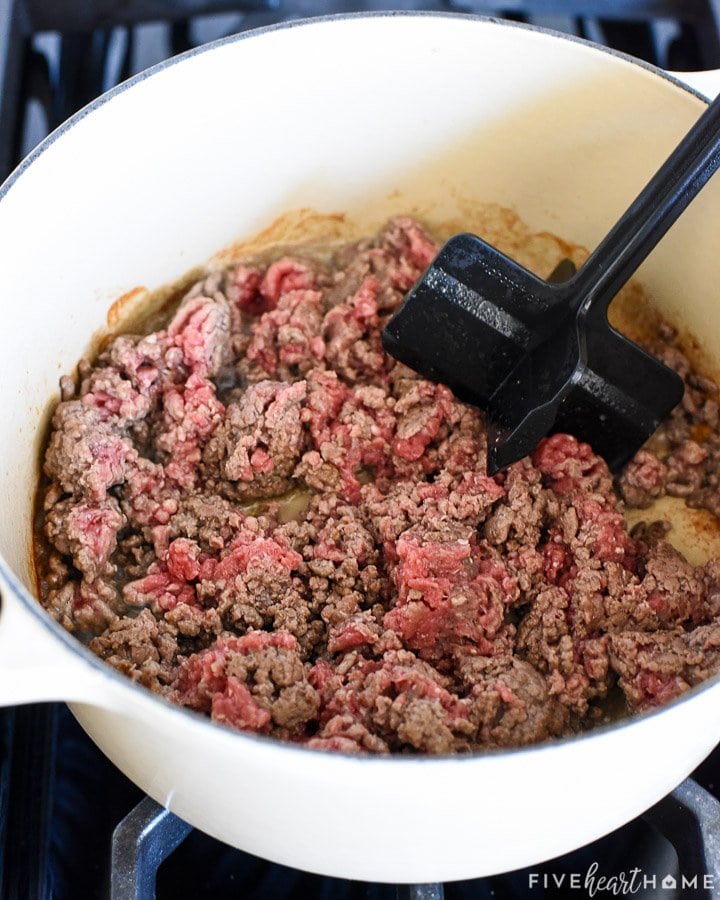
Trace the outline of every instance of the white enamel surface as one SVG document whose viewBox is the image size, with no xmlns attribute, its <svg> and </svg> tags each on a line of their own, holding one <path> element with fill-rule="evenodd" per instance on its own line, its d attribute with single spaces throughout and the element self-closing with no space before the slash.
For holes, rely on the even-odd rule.
<svg viewBox="0 0 720 900">
<path fill-rule="evenodd" d="M 295 753 L 263 741 L 235 740 L 233 735 L 197 728 L 187 716 L 176 715 L 160 723 L 153 720 L 155 710 L 137 711 L 127 718 L 87 707 L 73 707 L 77 717 L 106 753 L 154 797 L 203 830 L 255 854 L 296 867 L 339 876 L 385 882 L 451 880 L 496 873 L 532 864 L 585 844 L 638 814 L 674 787 L 714 745 L 720 724 L 717 691 L 708 691 L 662 715 L 587 740 L 469 760 L 405 760 L 355 759 L 320 753 Z"/>
<path fill-rule="evenodd" d="M 720 70 L 705 70 L 707 71 L 685 72 L 671 72 L 673 76 L 686 83 L 699 92 L 710 99 L 715 98 L 720 92 Z"/>
<path fill-rule="evenodd" d="M 193 824 L 252 853 L 316 872 L 382 881 L 434 881 L 483 875 L 531 864 L 588 842 L 636 815 L 680 781 L 720 738 L 720 687 L 716 685 L 665 711 L 624 727 L 550 747 L 457 760 L 355 759 L 297 750 L 225 731 L 165 705 L 86 659 L 17 599 L 29 583 L 28 559 L 36 432 L 60 373 L 70 370 L 116 296 L 138 285 L 154 288 L 179 276 L 221 247 L 268 224 L 280 211 L 302 206 L 365 217 L 417 209 L 429 222 L 460 215 L 472 202 L 491 200 L 514 207 L 530 225 L 593 246 L 703 109 L 704 102 L 647 70 L 594 49 L 532 31 L 470 19 L 420 16 L 328 21 L 267 32 L 195 55 L 125 89 L 64 132 L 0 198 L 0 281 L 5 299 L 0 343 L 0 543 L 5 575 L 0 633 L 0 703 L 62 697 L 86 702 L 73 709 L 92 738 L 140 786 Z M 716 301 L 720 184 L 714 180 L 648 261 L 641 276 L 666 314 L 688 325 L 720 361 L 720 320 Z"/>
<path fill-rule="evenodd" d="M 104 693 L 104 679 L 89 669 L 83 659 L 67 650 L 50 631 L 38 628 L 38 622 L 0 578 L 0 595 L 2 599 L 2 613 L 0 617 L 0 707 L 39 700 L 92 700 Z"/>
</svg>

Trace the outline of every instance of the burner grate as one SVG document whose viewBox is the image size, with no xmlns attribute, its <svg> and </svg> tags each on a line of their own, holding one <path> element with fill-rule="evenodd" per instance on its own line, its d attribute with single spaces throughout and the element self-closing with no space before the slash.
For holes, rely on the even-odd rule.
<svg viewBox="0 0 720 900">
<path fill-rule="evenodd" d="M 709 888 L 700 883 L 691 896 L 708 900 L 720 900 L 720 802 L 694 780 L 688 779 L 644 815 L 673 845 L 678 855 L 681 876 L 689 880 L 700 873 L 708 878 Z"/>
<path fill-rule="evenodd" d="M 157 873 L 160 865 L 185 839 L 192 831 L 192 827 L 147 796 L 118 824 L 113 832 L 109 900 L 150 900 L 155 897 Z M 397 900 L 444 900 L 445 894 L 443 884 L 400 885 L 397 889 Z"/>
<path fill-rule="evenodd" d="M 147 796 L 118 824 L 113 834 L 112 842 L 110 900 L 145 900 L 155 896 L 155 886 L 157 871 L 161 863 L 178 847 L 191 831 L 192 827 Z"/>
</svg>

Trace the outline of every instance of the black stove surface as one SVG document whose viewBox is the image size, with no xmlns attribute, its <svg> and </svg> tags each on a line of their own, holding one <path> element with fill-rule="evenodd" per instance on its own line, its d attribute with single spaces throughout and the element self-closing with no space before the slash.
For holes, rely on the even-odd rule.
<svg viewBox="0 0 720 900">
<path fill-rule="evenodd" d="M 204 898 L 258 900 L 390 900 L 395 897 L 416 900 L 510 898 L 631 896 L 667 900 L 683 897 L 720 898 L 720 803 L 720 749 L 714 753 L 689 782 L 643 817 L 587 847 L 537 867 L 487 879 L 438 885 L 398 887 L 319 877 L 272 864 L 230 848 L 188 827 L 152 803 L 101 754 L 64 706 L 55 704 L 0 711 L 0 900 L 90 900 L 112 896 L 112 900 Z M 501 3 L 465 0 L 407 0 L 400 2 L 329 0 L 84 0 L 0 0 L 0 180 L 45 134 L 102 91 L 165 57 L 228 33 L 308 15 L 374 9 L 422 9 L 502 15 L 590 38 L 667 68 L 685 70 L 720 67 L 720 3 L 716 0 L 512 0 Z"/>
</svg>

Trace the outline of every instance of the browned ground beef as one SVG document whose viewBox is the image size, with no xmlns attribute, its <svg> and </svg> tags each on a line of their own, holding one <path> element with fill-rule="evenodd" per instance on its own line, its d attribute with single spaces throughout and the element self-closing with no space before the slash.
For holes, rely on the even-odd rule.
<svg viewBox="0 0 720 900">
<path fill-rule="evenodd" d="M 716 385 L 694 373 L 664 327 L 654 348 L 686 379 L 686 397 L 657 436 L 630 463 L 615 489 L 605 463 L 570 435 L 556 435 L 541 442 L 532 455 L 491 479 L 485 473 L 485 431 L 482 414 L 383 354 L 379 330 L 438 249 L 411 218 L 397 218 L 377 236 L 337 250 L 330 262 L 286 257 L 267 265 L 244 264 L 206 276 L 188 294 L 166 329 L 144 336 L 118 336 L 93 364 L 81 363 L 77 385 L 65 379 L 45 456 L 44 533 L 52 548 L 41 572 L 44 606 L 109 664 L 167 698 L 229 725 L 327 749 L 443 753 L 525 744 L 577 730 L 602 717 L 607 699 L 622 690 L 628 711 L 647 709 L 675 697 L 720 668 L 720 562 L 695 568 L 666 542 L 663 524 L 643 524 L 630 536 L 623 519 L 623 503 L 643 508 L 665 492 L 719 513 L 720 444 Z"/>
</svg>

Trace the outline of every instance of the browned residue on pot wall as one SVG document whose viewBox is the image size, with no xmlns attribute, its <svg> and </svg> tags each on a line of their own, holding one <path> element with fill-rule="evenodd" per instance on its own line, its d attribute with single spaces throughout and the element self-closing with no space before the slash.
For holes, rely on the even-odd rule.
<svg viewBox="0 0 720 900">
<path fill-rule="evenodd" d="M 132 314 L 133 310 L 138 308 L 138 305 L 142 303 L 149 293 L 148 289 L 143 286 L 139 286 L 132 289 L 122 295 L 115 300 L 109 309 L 106 316 L 107 325 L 111 330 L 117 327 L 122 322 L 123 318 Z"/>
</svg>

